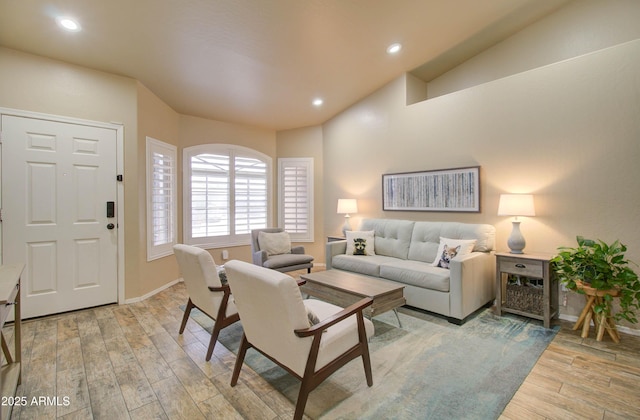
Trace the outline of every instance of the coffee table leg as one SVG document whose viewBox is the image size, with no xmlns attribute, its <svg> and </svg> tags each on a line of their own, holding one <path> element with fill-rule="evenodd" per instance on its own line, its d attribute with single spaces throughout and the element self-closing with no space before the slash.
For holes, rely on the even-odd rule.
<svg viewBox="0 0 640 420">
<path fill-rule="evenodd" d="M 402 326 L 399 316 L 397 309 L 393 309 L 393 311 L 395 314 L 398 321 L 399 327 L 400 328 L 402 328 Z"/>
</svg>

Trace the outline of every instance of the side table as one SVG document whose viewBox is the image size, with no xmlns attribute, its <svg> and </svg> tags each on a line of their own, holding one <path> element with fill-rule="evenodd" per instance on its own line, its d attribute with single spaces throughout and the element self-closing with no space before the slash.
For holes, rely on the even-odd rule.
<svg viewBox="0 0 640 420">
<path fill-rule="evenodd" d="M 558 291 L 557 282 L 550 268 L 550 261 L 554 255 L 550 254 L 524 254 L 496 253 L 496 289 L 497 293 L 496 304 L 497 314 L 501 316 L 506 312 L 541 320 L 545 328 L 550 328 L 551 319 L 558 315 Z"/>
</svg>

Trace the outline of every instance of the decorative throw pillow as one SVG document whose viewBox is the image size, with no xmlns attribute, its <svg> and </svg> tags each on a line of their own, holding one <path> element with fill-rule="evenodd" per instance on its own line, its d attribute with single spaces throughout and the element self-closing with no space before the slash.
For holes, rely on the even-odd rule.
<svg viewBox="0 0 640 420">
<path fill-rule="evenodd" d="M 226 284 L 228 282 L 226 272 L 223 266 L 217 266 L 216 269 L 217 273 L 222 285 Z"/>
<path fill-rule="evenodd" d="M 346 231 L 347 246 L 346 253 L 348 255 L 357 255 L 368 256 L 375 255 L 375 248 L 374 239 L 375 241 L 374 231 Z"/>
<path fill-rule="evenodd" d="M 441 237 L 439 247 L 434 261 L 431 265 L 448 269 L 450 268 L 450 261 L 457 256 L 463 256 L 471 253 L 477 241 L 476 239 L 468 240 L 445 238 Z"/>
<path fill-rule="evenodd" d="M 291 253 L 291 242 L 289 234 L 286 232 L 281 232 L 271 233 L 260 231 L 258 234 L 258 242 L 260 249 L 266 251 L 268 256 L 275 255 L 286 254 Z"/>
<path fill-rule="evenodd" d="M 318 317 L 312 310 L 305 306 L 307 314 L 309 323 L 309 326 L 312 327 L 320 322 L 319 318 Z"/>
</svg>

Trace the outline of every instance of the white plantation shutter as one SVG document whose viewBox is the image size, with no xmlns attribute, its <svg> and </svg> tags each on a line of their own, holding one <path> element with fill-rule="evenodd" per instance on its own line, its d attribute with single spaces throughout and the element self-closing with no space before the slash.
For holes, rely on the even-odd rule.
<svg viewBox="0 0 640 420">
<path fill-rule="evenodd" d="M 312 242 L 314 238 L 313 225 L 313 158 L 280 158 L 279 163 L 279 177 L 278 181 L 279 191 L 279 226 L 284 228 L 290 235 L 293 240 L 300 242 Z"/>
<path fill-rule="evenodd" d="M 271 158 L 253 150 L 233 145 L 210 144 L 186 148 L 184 152 L 185 177 L 184 184 L 185 243 L 207 246 L 225 246 L 249 244 L 250 230 L 267 227 L 270 216 L 270 198 Z"/>
<path fill-rule="evenodd" d="M 172 246 L 176 243 L 177 217 L 176 204 L 177 184 L 176 180 L 177 174 L 177 150 L 175 146 L 174 146 L 149 137 L 146 138 L 147 156 L 147 256 L 148 261 L 173 254 Z"/>
<path fill-rule="evenodd" d="M 267 209 L 268 201 L 267 178 L 267 167 L 266 163 L 254 158 L 240 157 L 235 157 L 235 225 L 237 234 L 249 234 L 252 229 L 264 228 L 267 227 Z"/>
<path fill-rule="evenodd" d="M 191 235 L 195 238 L 203 238 L 211 236 L 222 236 L 230 234 L 229 218 L 230 220 L 229 193 L 230 178 L 229 174 L 230 160 L 229 156 L 210 154 L 205 153 L 191 157 Z"/>
</svg>

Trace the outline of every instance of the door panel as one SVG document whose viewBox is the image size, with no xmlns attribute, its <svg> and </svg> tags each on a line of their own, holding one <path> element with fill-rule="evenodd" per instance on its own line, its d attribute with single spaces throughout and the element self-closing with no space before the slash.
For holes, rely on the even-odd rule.
<svg viewBox="0 0 640 420">
<path fill-rule="evenodd" d="M 2 115 L 3 151 L 2 155 L 3 247 L 3 263 L 26 262 L 22 283 L 23 317 L 27 318 L 110 303 L 117 302 L 117 229 L 110 230 L 106 227 L 109 222 L 117 225 L 117 218 L 106 218 L 106 201 L 116 201 L 116 131 L 108 128 L 23 117 Z"/>
</svg>

